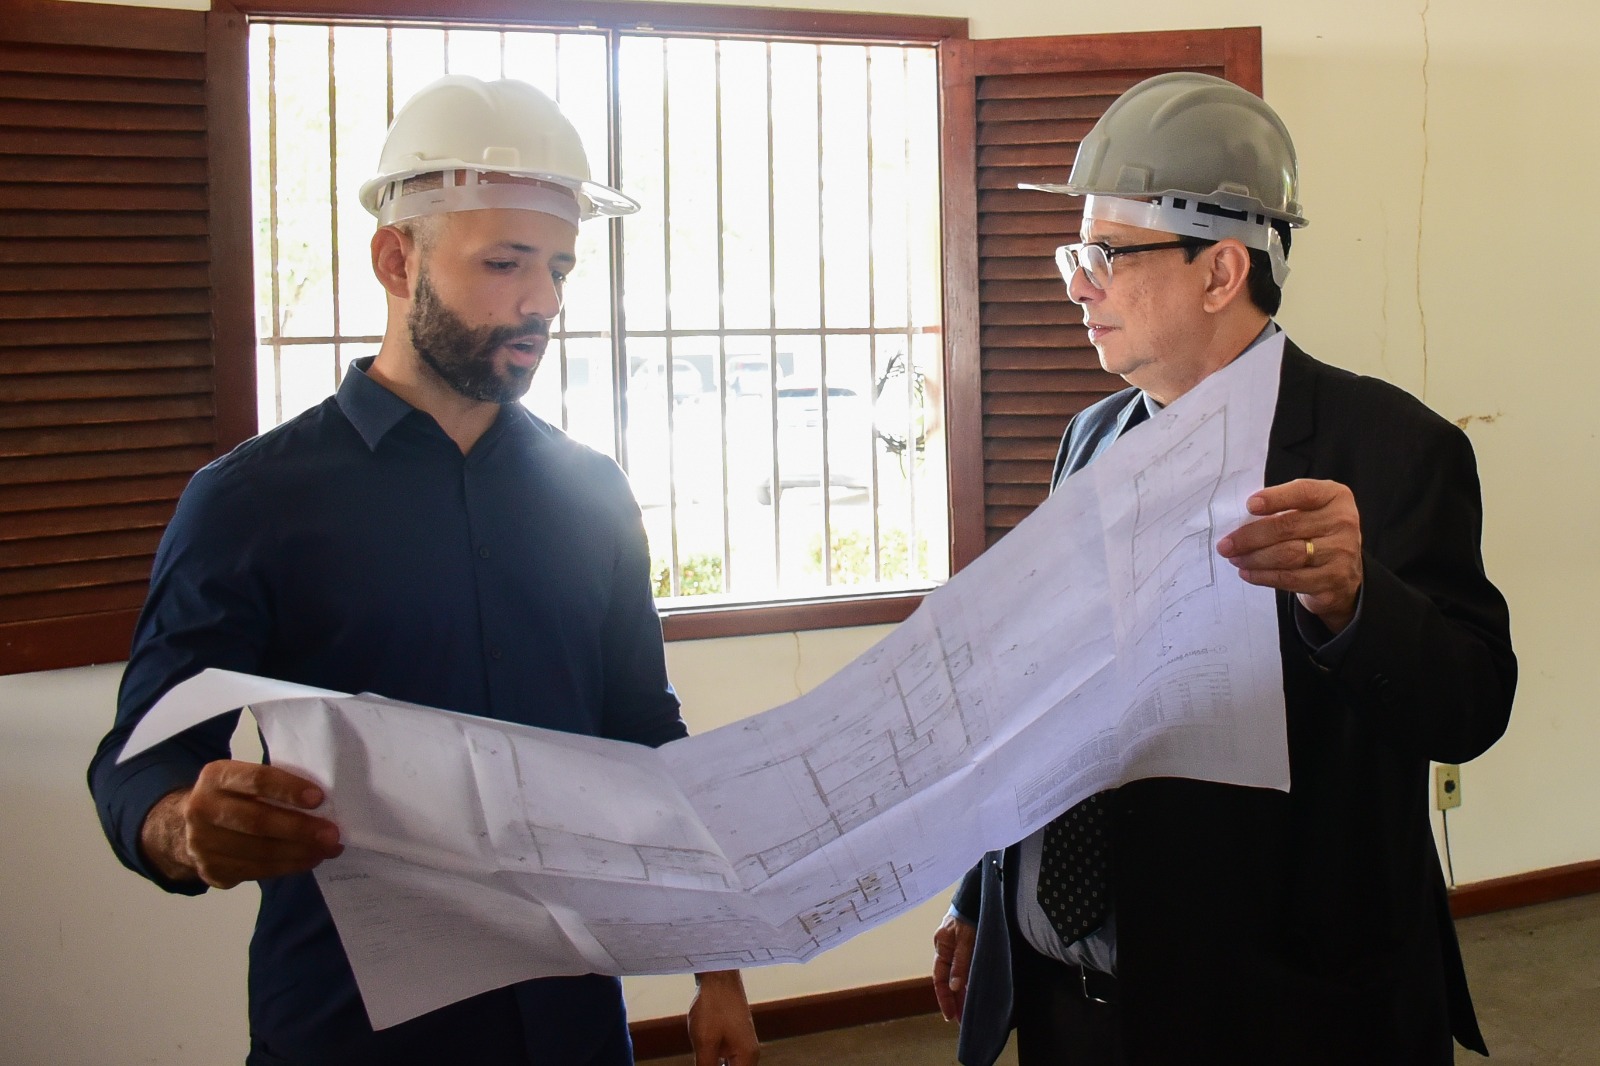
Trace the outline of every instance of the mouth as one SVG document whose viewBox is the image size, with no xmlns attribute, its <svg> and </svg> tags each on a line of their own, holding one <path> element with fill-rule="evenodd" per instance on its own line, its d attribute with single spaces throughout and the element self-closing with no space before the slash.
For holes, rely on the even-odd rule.
<svg viewBox="0 0 1600 1066">
<path fill-rule="evenodd" d="M 1084 324 L 1087 331 L 1090 344 L 1096 344 L 1116 328 L 1112 326 L 1085 320 Z"/>
<path fill-rule="evenodd" d="M 502 345 L 502 349 L 507 352 L 512 364 L 522 367 L 536 367 L 541 360 L 548 342 L 547 334 L 531 334 L 509 340 Z"/>
</svg>

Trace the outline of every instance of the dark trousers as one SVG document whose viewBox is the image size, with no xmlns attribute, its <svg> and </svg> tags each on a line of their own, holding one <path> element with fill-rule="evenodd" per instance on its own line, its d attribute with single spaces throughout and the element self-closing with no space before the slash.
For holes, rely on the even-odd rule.
<svg viewBox="0 0 1600 1066">
<path fill-rule="evenodd" d="M 633 1066 L 632 1045 L 615 979 L 592 976 L 532 983 L 520 991 L 512 986 L 463 1000 L 394 1027 L 366 1034 L 317 1051 L 288 1054 L 275 1053 L 254 1042 L 245 1066 L 444 1066 L 456 1063 L 478 1066 Z M 592 1009 L 580 1019 L 539 1001 L 540 996 L 577 989 L 603 999 L 608 992 L 617 1002 L 615 1011 L 602 1018 Z M 529 1032 L 530 1023 L 542 1031 Z"/>
<path fill-rule="evenodd" d="M 1119 1016 L 1114 979 L 1091 971 L 1087 987 L 1080 968 L 1062 964 L 1038 953 L 1014 936 L 1013 943 L 1014 1015 L 1019 1066 L 1125 1066 L 1119 1029 Z"/>
</svg>

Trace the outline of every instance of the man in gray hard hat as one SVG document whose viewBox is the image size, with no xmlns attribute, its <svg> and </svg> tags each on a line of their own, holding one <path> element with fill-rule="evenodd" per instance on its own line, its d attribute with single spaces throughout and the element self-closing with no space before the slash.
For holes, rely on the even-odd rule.
<svg viewBox="0 0 1600 1066">
<path fill-rule="evenodd" d="M 323 790 L 285 768 L 230 758 L 231 719 L 201 725 L 118 765 L 127 736 L 163 692 L 212 666 L 338 691 L 365 692 L 491 718 L 657 746 L 686 734 L 667 675 L 641 514 L 616 463 L 572 440 L 519 403 L 543 357 L 584 220 L 637 210 L 628 196 L 592 180 L 579 135 L 553 102 L 529 84 L 449 76 L 422 88 L 397 115 L 361 201 L 376 217 L 371 266 L 387 297 L 387 329 L 377 356 L 355 361 L 333 397 L 202 469 L 186 489 L 162 541 L 118 698 L 117 718 L 90 767 L 90 783 L 112 848 L 126 865 L 168 891 L 189 895 L 257 880 L 262 900 L 250 951 L 250 1066 L 626 1066 L 634 1061 L 620 981 L 597 973 L 516 982 L 375 1032 L 312 869 L 341 852 L 339 826 L 319 815 Z M 701 973 L 688 1027 L 701 1066 L 754 1066 L 760 1054 L 738 971 Z"/>
<path fill-rule="evenodd" d="M 1472 449 L 1464 433 L 1395 387 L 1318 363 L 1287 339 L 1263 488 L 1246 503 L 1254 519 L 1215 545 L 1244 581 L 1277 590 L 1292 787 L 1287 793 L 1181 779 L 1146 779 L 1091 797 L 1027 840 L 987 856 L 966 878 L 935 938 L 934 986 L 946 1017 L 961 1020 L 960 1061 L 989 1066 L 1015 1029 L 1021 1066 L 1224 1063 L 1234 1066 L 1443 1066 L 1453 1062 L 1452 1040 L 1484 1053 L 1453 929 L 1426 804 L 1428 761 L 1463 762 L 1485 751 L 1506 729 L 1516 677 L 1506 604 L 1482 571 L 1480 494 Z M 1067 184 L 1033 187 L 1084 199 L 1081 242 L 1059 248 L 1056 259 L 1104 367 L 1131 385 L 1073 418 L 1057 455 L 1055 482 L 1083 468 L 1119 436 L 1252 347 L 1273 338 L 1293 228 L 1303 226 L 1293 145 L 1279 117 L 1254 94 L 1211 76 L 1178 72 L 1145 80 L 1119 97 L 1083 141 Z"/>
</svg>

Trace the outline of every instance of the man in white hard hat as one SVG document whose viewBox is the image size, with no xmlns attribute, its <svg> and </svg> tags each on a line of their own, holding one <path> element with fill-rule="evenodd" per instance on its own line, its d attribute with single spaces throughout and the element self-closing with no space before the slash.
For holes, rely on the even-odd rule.
<svg viewBox="0 0 1600 1066">
<path fill-rule="evenodd" d="M 1067 184 L 1039 188 L 1084 198 L 1081 242 L 1058 250 L 1058 263 L 1104 367 L 1133 386 L 1081 412 L 1068 426 L 1056 463 L 1056 481 L 1088 465 L 1119 436 L 1255 345 L 1285 345 L 1264 488 L 1246 504 L 1256 519 L 1220 538 L 1215 550 L 1245 581 L 1277 590 L 1292 787 L 1287 793 L 1171 778 L 1137 781 L 1089 799 L 1025 841 L 987 857 L 968 875 L 935 939 L 934 985 L 946 1017 L 961 1019 L 960 1061 L 991 1064 L 1015 1027 L 1021 1066 L 1215 1063 L 1233 1066 L 1445 1066 L 1453 1061 L 1452 1039 L 1482 1052 L 1432 835 L 1426 798 L 1429 759 L 1461 763 L 1485 751 L 1506 729 L 1516 677 L 1505 602 L 1482 571 L 1480 488 L 1466 435 L 1395 387 L 1318 363 L 1281 335 L 1275 323 L 1293 227 L 1301 226 L 1296 156 L 1284 124 L 1259 98 L 1221 79 L 1181 72 L 1145 80 L 1119 98 L 1083 141 Z"/>
<path fill-rule="evenodd" d="M 666 671 L 640 512 L 617 465 L 533 416 L 519 402 L 541 360 L 570 270 L 580 221 L 637 209 L 623 194 L 592 181 L 577 132 L 547 97 L 522 82 L 447 77 L 421 90 L 395 117 L 376 176 L 360 195 L 380 223 L 371 245 L 373 271 L 388 295 L 388 325 L 377 356 L 355 362 L 333 398 L 205 467 L 186 490 L 162 543 L 119 697 L 118 715 L 89 772 L 107 835 L 123 862 L 169 891 L 192 894 L 259 880 L 263 899 L 250 954 L 250 1064 L 542 1064 L 620 1066 L 633 1061 L 619 981 L 602 975 L 541 979 L 489 992 L 382 1031 L 373 1031 L 311 869 L 341 851 L 338 827 L 314 813 L 324 799 L 317 786 L 280 768 L 229 759 L 233 721 L 198 727 L 119 767 L 114 761 L 132 727 L 168 688 L 210 666 L 251 672 L 338 691 L 365 692 L 505 720 L 659 746 L 686 733 Z M 733 971 L 703 974 L 689 1018 L 698 1063 L 755 1064 L 759 1053 L 740 976 Z"/>
</svg>

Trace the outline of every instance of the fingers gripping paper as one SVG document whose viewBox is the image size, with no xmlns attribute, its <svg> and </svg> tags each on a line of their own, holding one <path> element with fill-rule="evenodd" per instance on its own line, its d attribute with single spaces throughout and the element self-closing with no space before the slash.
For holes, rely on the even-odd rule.
<svg viewBox="0 0 1600 1066">
<path fill-rule="evenodd" d="M 859 659 L 801 698 L 717 730 L 654 749 L 421 708 L 369 695 L 347 696 L 212 670 L 172 690 L 134 730 L 123 759 L 212 716 L 249 703 L 277 762 L 324 785 L 347 850 L 315 871 L 375 1025 L 388 1026 L 475 993 L 529 977 L 590 972 L 625 974 L 684 972 L 805 960 L 943 891 L 984 852 L 1018 840 L 1096 790 L 1159 774 L 1283 789 L 1289 782 L 1274 593 L 1247 585 L 1214 552 L 1216 540 L 1249 519 L 1243 504 L 1261 484 L 1283 350 L 1282 334 L 1249 352 L 1120 440 Z"/>
</svg>

